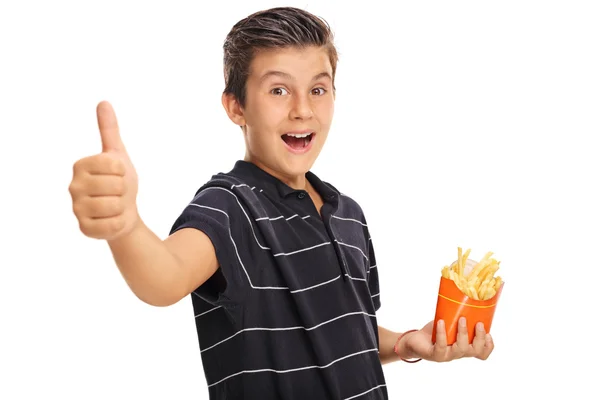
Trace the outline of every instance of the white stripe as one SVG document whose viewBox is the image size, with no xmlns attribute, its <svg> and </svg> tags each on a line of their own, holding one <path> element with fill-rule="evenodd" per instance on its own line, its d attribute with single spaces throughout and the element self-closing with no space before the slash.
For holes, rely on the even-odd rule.
<svg viewBox="0 0 600 400">
<path fill-rule="evenodd" d="M 265 220 L 274 221 L 281 219 L 285 219 L 284 218 L 284 216 L 279 216 L 277 217 L 272 218 L 268 217 L 263 217 L 255 219 L 256 222 Z M 296 217 L 298 217 L 298 214 L 295 214 L 287 218 L 285 218 L 286 221 L 288 221 Z"/>
<path fill-rule="evenodd" d="M 214 208 L 209 206 L 201 205 L 194 203 L 190 203 L 189 206 L 195 206 L 195 207 L 208 209 L 214 211 L 219 212 L 225 215 L 229 220 L 229 215 L 224 211 L 220 209 Z"/>
<path fill-rule="evenodd" d="M 371 296 L 371 298 L 372 298 L 376 297 L 380 295 L 380 293 L 378 293 L 376 294 Z"/>
<path fill-rule="evenodd" d="M 362 396 L 375 390 L 386 386 L 386 384 L 383 384 L 376 386 L 362 393 L 343 399 L 344 400 L 349 400 L 354 399 L 358 397 Z"/>
<path fill-rule="evenodd" d="M 306 248 L 287 253 L 280 253 L 274 254 L 274 257 L 285 256 L 291 255 L 310 250 L 327 245 L 331 244 L 331 242 L 325 242 L 320 244 Z"/>
<path fill-rule="evenodd" d="M 255 221 L 260 221 L 265 220 L 274 221 L 279 219 L 283 219 L 285 217 L 281 216 L 277 216 L 279 217 L 271 218 L 267 217 L 263 217 L 255 219 Z"/>
<path fill-rule="evenodd" d="M 359 247 L 351 245 L 341 242 L 336 239 L 335 242 L 336 242 L 341 245 L 352 248 L 354 248 L 360 251 L 363 256 L 366 260 L 370 260 L 369 259 L 363 251 Z"/>
<path fill-rule="evenodd" d="M 275 221 L 280 219 L 284 219 L 287 221 L 300 216 L 297 214 L 295 214 L 291 216 L 286 218 L 282 215 L 275 217 L 264 217 L 256 218 L 255 221 L 264 221 L 262 220 Z M 306 219 L 310 217 L 310 215 L 305 215 L 307 216 L 302 217 L 302 219 Z"/>
<path fill-rule="evenodd" d="M 248 187 L 253 191 L 256 187 L 255 186 L 251 188 L 248 186 L 250 185 L 244 184 L 239 184 L 237 185 L 232 185 L 231 189 L 233 189 L 237 187 Z M 262 190 L 261 191 L 262 193 Z"/>
<path fill-rule="evenodd" d="M 326 365 L 321 366 L 317 365 L 314 365 L 303 367 L 285 370 L 266 369 L 250 370 L 246 370 L 235 373 L 224 378 L 212 384 L 209 384 L 208 387 L 211 387 L 220 383 L 235 376 L 248 373 L 271 372 L 282 374 L 316 368 L 323 369 L 327 368 L 336 363 L 345 359 L 358 355 L 374 351 L 378 351 L 378 349 L 370 349 L 350 354 L 335 360 Z"/>
<path fill-rule="evenodd" d="M 350 221 L 358 223 L 362 225 L 363 226 L 367 227 L 368 225 L 358 220 L 350 218 L 346 218 L 335 216 L 337 215 L 332 215 L 332 218 L 335 218 L 341 220 Z"/>
<path fill-rule="evenodd" d="M 207 311 L 201 313 L 195 316 L 197 318 L 217 309 L 222 308 L 222 306 L 218 306 L 216 307 L 215 307 Z"/>
<path fill-rule="evenodd" d="M 323 282 L 316 285 L 305 288 L 292 291 L 289 292 L 293 294 L 313 289 L 317 287 L 325 285 L 330 283 L 341 278 L 341 275 L 340 275 L 335 278 L 328 281 Z"/>
<path fill-rule="evenodd" d="M 364 278 L 359 278 L 351 277 L 350 275 L 346 274 L 344 275 L 346 276 L 352 280 L 356 280 L 365 282 L 368 281 Z"/>
<path fill-rule="evenodd" d="M 360 311 L 361 312 L 355 312 L 347 313 L 323 322 L 316 325 L 310 328 L 308 328 L 301 326 L 288 327 L 278 328 L 263 328 L 259 327 L 243 329 L 205 349 L 201 350 L 201 354 L 202 353 L 216 347 L 221 344 L 227 341 L 244 332 L 253 331 L 283 331 L 300 330 L 311 331 L 325 325 L 337 320 L 343 318 L 354 315 L 365 315 L 371 317 L 376 317 L 376 315 Z"/>
<path fill-rule="evenodd" d="M 369 266 L 371 267 L 367 270 L 367 274 L 368 274 L 372 271 L 370 270 L 373 269 L 377 267 L 377 265 L 372 265 L 374 266 Z"/>
</svg>

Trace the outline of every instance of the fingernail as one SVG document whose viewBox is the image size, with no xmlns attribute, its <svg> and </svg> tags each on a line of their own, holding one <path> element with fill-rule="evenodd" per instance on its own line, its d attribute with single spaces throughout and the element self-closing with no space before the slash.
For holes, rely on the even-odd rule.
<svg viewBox="0 0 600 400">
<path fill-rule="evenodd" d="M 486 334 L 485 339 L 486 343 L 491 343 L 491 336 L 490 334 Z"/>
<path fill-rule="evenodd" d="M 459 323 L 461 327 L 466 327 L 466 319 L 465 317 L 461 317 L 459 320 Z"/>
<path fill-rule="evenodd" d="M 438 329 L 443 329 L 444 327 L 444 321 L 440 319 L 438 322 Z"/>
<path fill-rule="evenodd" d="M 483 323 L 479 322 L 477 325 L 477 330 L 482 331 L 484 331 L 484 327 Z"/>
</svg>

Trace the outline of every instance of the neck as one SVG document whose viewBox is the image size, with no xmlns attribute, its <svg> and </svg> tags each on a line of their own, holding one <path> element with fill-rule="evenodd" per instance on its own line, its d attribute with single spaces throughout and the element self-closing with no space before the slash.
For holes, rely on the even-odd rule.
<svg viewBox="0 0 600 400">
<path fill-rule="evenodd" d="M 261 162 L 252 158 L 247 155 L 244 159 L 246 161 L 252 163 L 264 171 L 278 179 L 290 187 L 297 190 L 308 190 L 308 182 L 304 174 L 295 176 L 291 176 L 283 174 L 277 171 L 270 168 Z"/>
</svg>

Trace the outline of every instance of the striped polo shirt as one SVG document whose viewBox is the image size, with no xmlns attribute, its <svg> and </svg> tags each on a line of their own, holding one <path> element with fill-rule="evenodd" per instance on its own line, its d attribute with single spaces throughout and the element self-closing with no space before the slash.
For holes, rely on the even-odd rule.
<svg viewBox="0 0 600 400">
<path fill-rule="evenodd" d="M 380 306 L 379 285 L 374 252 L 365 217 L 358 203 L 308 171 L 306 177 L 322 197 L 324 203 L 320 215 L 306 190 L 296 190 L 249 162 L 239 160 L 230 172 L 216 174 L 199 189 L 173 225 L 171 233 L 183 228 L 194 228 L 203 231 L 213 242 L 220 267 L 214 275 L 191 294 L 202 361 L 210 399 L 296 399 L 307 400 L 354 399 L 367 400 L 388 398 L 382 366 L 378 356 L 378 334 L 376 312 Z"/>
</svg>

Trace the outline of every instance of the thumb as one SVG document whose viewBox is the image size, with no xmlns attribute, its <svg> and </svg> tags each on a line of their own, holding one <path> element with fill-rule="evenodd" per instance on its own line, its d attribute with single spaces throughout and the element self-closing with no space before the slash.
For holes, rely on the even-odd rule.
<svg viewBox="0 0 600 400">
<path fill-rule="evenodd" d="M 98 123 L 102 144 L 102 152 L 115 151 L 120 151 L 125 152 L 125 148 L 120 136 L 120 133 L 116 116 L 111 104 L 106 101 L 102 101 L 98 105 L 96 110 Z"/>
</svg>

